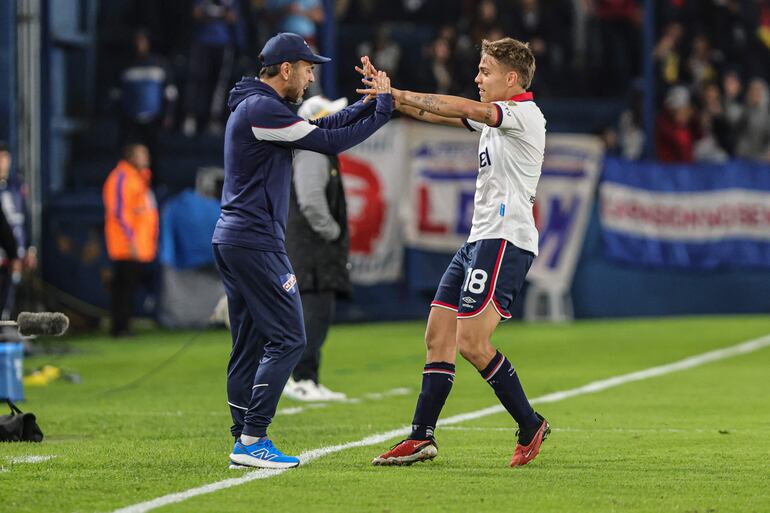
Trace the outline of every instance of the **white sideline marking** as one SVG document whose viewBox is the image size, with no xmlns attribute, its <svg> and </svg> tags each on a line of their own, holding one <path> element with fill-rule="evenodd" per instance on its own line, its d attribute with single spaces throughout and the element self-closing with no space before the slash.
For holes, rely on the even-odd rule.
<svg viewBox="0 0 770 513">
<path fill-rule="evenodd" d="M 339 401 L 306 403 L 302 406 L 295 406 L 283 408 L 278 410 L 276 415 L 284 416 L 289 415 L 296 415 L 304 412 L 310 409 L 321 409 L 332 405 L 347 404 L 360 404 L 366 401 L 380 400 L 391 397 L 406 395 L 412 392 L 412 389 L 401 387 L 379 392 L 364 394 L 362 398 L 349 398 L 345 400 Z M 147 416 L 154 417 L 158 416 L 163 417 L 172 417 L 197 416 L 207 415 L 213 417 L 230 417 L 226 412 L 194 412 L 172 411 L 164 411 L 154 412 L 150 411 L 132 412 L 114 412 L 109 412 L 110 415 L 137 416 L 142 417 Z M 232 406 L 243 409 L 246 409 L 229 403 Z"/>
<path fill-rule="evenodd" d="M 406 395 L 412 392 L 410 388 L 401 387 L 399 388 L 395 388 L 382 393 L 369 393 L 364 395 L 364 398 L 371 400 L 381 400 L 388 397 Z"/>
<path fill-rule="evenodd" d="M 636 428 L 631 429 L 625 428 L 592 428 L 588 429 L 574 428 L 552 428 L 552 432 L 574 432 L 579 433 L 584 432 L 589 433 L 718 433 L 720 430 L 716 428 L 710 430 L 697 428 L 690 429 L 672 428 L 650 428 L 646 429 Z M 512 432 L 516 426 L 502 427 L 479 427 L 457 426 L 445 426 L 441 431 L 465 431 L 498 432 Z M 729 433 L 735 433 L 736 430 L 729 429 Z"/>
<path fill-rule="evenodd" d="M 592 382 L 577 388 L 552 393 L 532 399 L 531 404 L 552 403 L 576 396 L 598 392 L 624 384 L 643 380 L 700 366 L 707 363 L 753 352 L 770 346 L 770 334 L 766 336 L 729 347 L 696 355 L 668 364 Z M 227 479 L 180 492 L 170 494 L 116 510 L 112 513 L 143 513 L 168 505 L 181 502 L 191 498 L 247 483 L 251 481 L 278 476 L 290 469 L 254 470 L 241 477 Z M 410 427 L 405 426 L 390 431 L 372 435 L 357 441 L 315 449 L 301 454 L 300 459 L 304 465 L 326 455 L 353 448 L 380 444 L 390 439 L 405 436 L 411 431 Z M 438 425 L 445 426 L 479 418 L 505 411 L 501 404 L 451 417 L 439 421 Z"/>
<path fill-rule="evenodd" d="M 45 462 L 56 457 L 52 455 L 30 455 L 28 456 L 21 456 L 8 458 L 8 461 L 13 464 L 23 464 L 27 463 L 31 464 Z"/>
</svg>

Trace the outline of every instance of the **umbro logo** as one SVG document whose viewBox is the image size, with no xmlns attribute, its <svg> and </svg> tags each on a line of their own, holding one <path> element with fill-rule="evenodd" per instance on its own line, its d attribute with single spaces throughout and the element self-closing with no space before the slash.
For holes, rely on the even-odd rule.
<svg viewBox="0 0 770 513">
<path fill-rule="evenodd" d="M 477 301 L 471 297 L 470 296 L 466 296 L 462 298 L 462 301 L 467 304 L 475 304 Z"/>
</svg>

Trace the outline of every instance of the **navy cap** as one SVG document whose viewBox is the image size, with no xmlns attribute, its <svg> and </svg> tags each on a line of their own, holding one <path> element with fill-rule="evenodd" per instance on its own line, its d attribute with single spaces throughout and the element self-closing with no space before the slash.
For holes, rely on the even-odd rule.
<svg viewBox="0 0 770 513">
<path fill-rule="evenodd" d="M 280 33 L 268 40 L 259 56 L 263 66 L 269 66 L 286 62 L 293 62 L 301 60 L 313 63 L 323 63 L 328 62 L 332 59 L 326 57 L 314 54 L 305 40 L 300 35 L 293 33 L 286 32 Z"/>
</svg>

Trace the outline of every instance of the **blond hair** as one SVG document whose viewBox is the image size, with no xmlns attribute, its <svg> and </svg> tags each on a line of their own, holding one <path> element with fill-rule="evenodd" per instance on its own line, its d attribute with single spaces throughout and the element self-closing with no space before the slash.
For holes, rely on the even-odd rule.
<svg viewBox="0 0 770 513">
<path fill-rule="evenodd" d="M 509 37 L 494 41 L 482 40 L 481 53 L 494 58 L 503 65 L 508 67 L 517 73 L 519 85 L 526 90 L 530 87 L 535 71 L 535 58 L 528 44 Z"/>
</svg>

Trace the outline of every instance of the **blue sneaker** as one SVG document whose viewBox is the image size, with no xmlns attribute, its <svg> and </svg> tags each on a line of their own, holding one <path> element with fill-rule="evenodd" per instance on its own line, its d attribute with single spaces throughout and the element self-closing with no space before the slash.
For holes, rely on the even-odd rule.
<svg viewBox="0 0 770 513">
<path fill-rule="evenodd" d="M 299 458 L 285 455 L 273 445 L 272 440 L 266 439 L 264 441 L 255 443 L 247 446 L 241 443 L 240 440 L 235 443 L 230 459 L 233 464 L 251 467 L 279 469 L 297 467 L 300 463 Z"/>
</svg>

